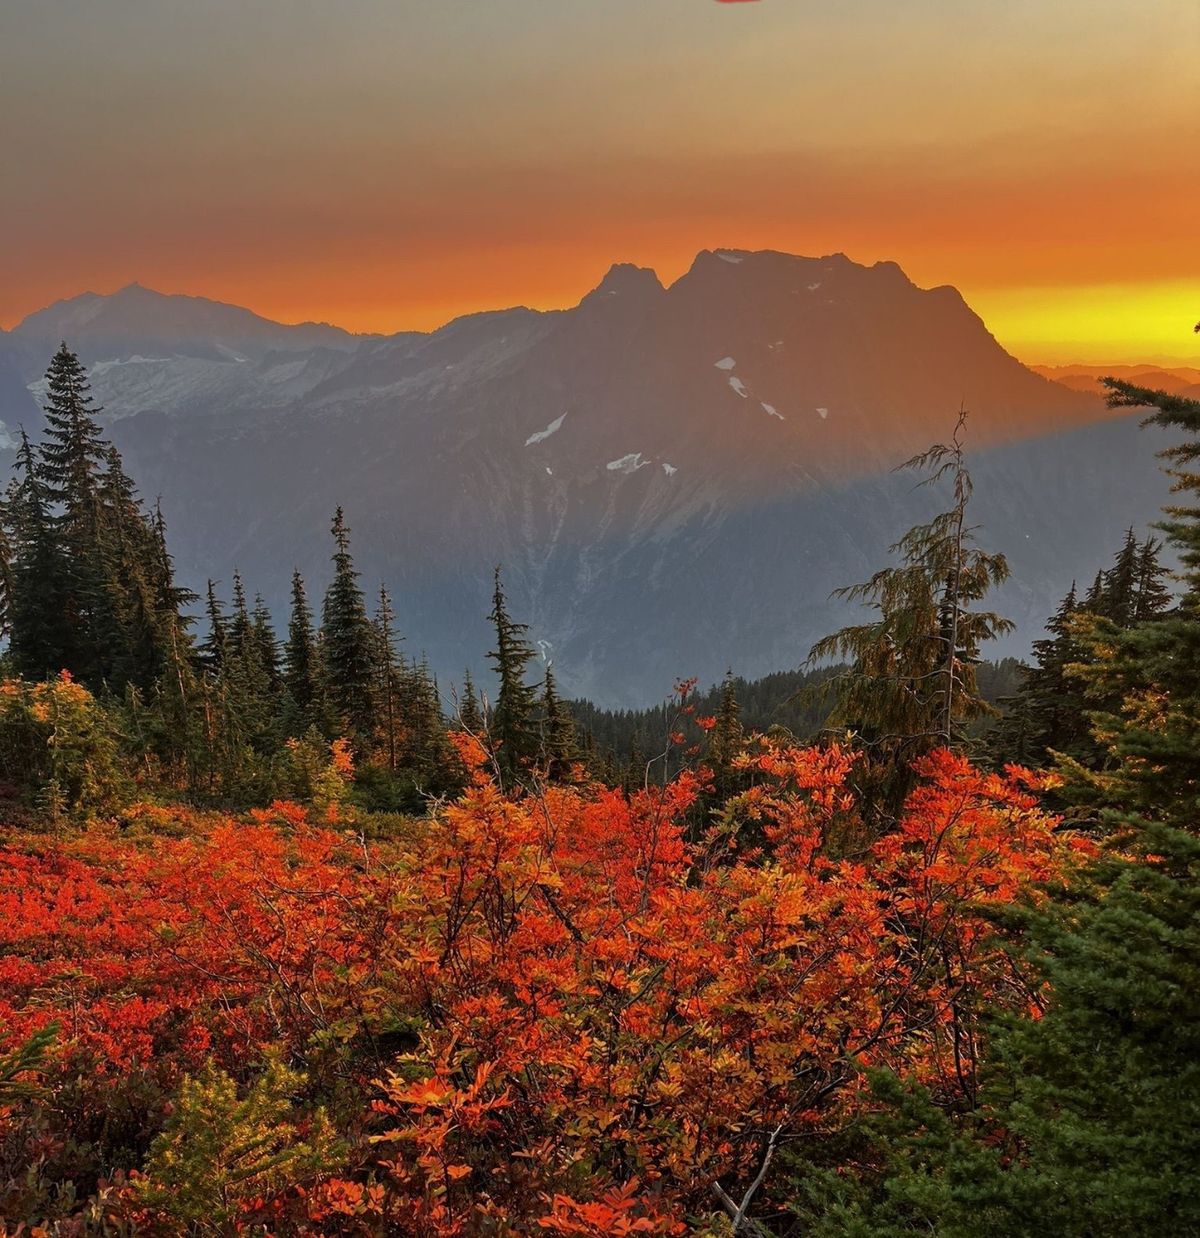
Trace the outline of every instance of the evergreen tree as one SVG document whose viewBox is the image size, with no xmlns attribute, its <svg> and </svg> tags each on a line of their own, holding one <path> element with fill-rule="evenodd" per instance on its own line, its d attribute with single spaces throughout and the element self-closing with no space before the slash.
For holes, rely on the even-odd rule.
<svg viewBox="0 0 1200 1238">
<path fill-rule="evenodd" d="M 484 738 L 487 729 L 483 708 L 469 669 L 465 672 L 457 710 L 457 722 L 459 729 L 478 738 Z"/>
<path fill-rule="evenodd" d="M 302 735 L 318 721 L 319 665 L 313 627 L 313 618 L 302 575 L 295 569 L 292 577 L 291 608 L 283 661 L 283 680 L 294 716 L 288 729 L 293 736 Z"/>
<path fill-rule="evenodd" d="M 734 761 L 744 751 L 744 738 L 734 677 L 730 669 L 722 682 L 720 705 L 709 735 L 705 758 L 713 774 L 713 802 L 718 805 L 723 803 L 740 788 L 742 780 L 734 766 Z"/>
<path fill-rule="evenodd" d="M 228 627 L 228 637 L 230 649 L 233 655 L 244 660 L 257 657 L 258 650 L 243 581 L 239 571 L 235 569 L 233 576 L 233 589 L 232 612 Z"/>
<path fill-rule="evenodd" d="M 1158 617 L 1168 610 L 1172 601 L 1171 591 L 1166 583 L 1168 572 L 1158 559 L 1163 545 L 1154 538 L 1147 538 L 1139 548 L 1136 579 L 1136 598 L 1133 616 L 1133 623 L 1141 623 Z"/>
<path fill-rule="evenodd" d="M 65 555 L 51 511 L 49 495 L 36 467 L 34 451 L 23 428 L 16 460 L 17 476 L 9 492 L 6 511 L 13 554 L 8 612 L 11 630 L 10 651 L 15 668 L 24 678 L 41 679 L 52 677 L 76 662 L 75 634 L 68 614 L 66 596 L 68 578 Z"/>
<path fill-rule="evenodd" d="M 401 685 L 395 647 L 395 615 L 385 586 L 381 583 L 374 623 L 377 640 L 378 697 L 380 704 L 379 712 L 385 735 L 384 744 L 390 769 L 394 772 L 398 764 L 398 732 L 400 727 L 399 704 Z"/>
<path fill-rule="evenodd" d="M 63 599 L 67 621 L 76 637 L 68 666 L 76 675 L 97 688 L 108 678 L 108 658 L 119 638 L 112 583 L 105 556 L 105 533 L 100 492 L 102 477 L 110 462 L 110 451 L 98 425 L 86 371 L 64 342 L 52 359 L 46 374 L 45 429 L 38 453 L 37 471 L 52 509 L 64 553 Z"/>
<path fill-rule="evenodd" d="M 898 1145 L 902 1156 L 884 1184 L 883 1223 L 855 1232 L 1026 1235 L 1055 1233 L 1107 1238 L 1200 1233 L 1200 1196 L 1193 1187 L 1200 1159 L 1200 533 L 1200 402 L 1106 379 L 1115 406 L 1148 405 L 1157 409 L 1148 422 L 1185 431 L 1185 441 L 1163 452 L 1176 487 L 1189 501 L 1168 506 L 1162 527 L 1182 560 L 1185 591 L 1177 610 L 1123 630 L 1103 614 L 1081 639 L 1095 641 L 1085 680 L 1088 691 L 1115 701 L 1095 730 L 1108 758 L 1096 770 L 1065 760 L 1066 792 L 1089 807 L 1114 844 L 1071 889 L 1027 916 L 1034 987 L 1047 985 L 1047 1009 L 1042 1017 L 1016 1020 L 997 1033 L 991 1070 L 977 1112 L 955 1129 L 928 1107 L 917 1135 Z"/>
<path fill-rule="evenodd" d="M 211 578 L 207 580 L 205 609 L 208 625 L 208 633 L 198 650 L 201 662 L 206 669 L 215 672 L 221 668 L 228 649 L 228 623 L 221 603 L 217 596 L 214 582 Z"/>
<path fill-rule="evenodd" d="M 541 708 L 541 765 L 550 781 L 569 781 L 574 764 L 580 758 L 574 721 L 568 709 L 558 696 L 552 669 L 547 665 L 543 685 Z"/>
<path fill-rule="evenodd" d="M 887 816 L 897 810 L 910 783 L 910 761 L 934 747 L 964 742 L 964 723 L 994 712 L 977 690 L 975 669 L 983 643 L 1013 629 L 1011 622 L 990 611 L 974 609 L 991 588 L 1008 578 L 1006 559 L 976 548 L 967 516 L 972 487 L 961 438 L 966 414 L 961 412 L 950 444 L 937 444 L 900 467 L 929 471 L 925 485 L 951 479 L 954 504 L 928 523 L 911 529 L 891 550 L 901 558 L 899 566 L 883 569 L 864 584 L 839 590 L 835 595 L 867 605 L 879 614 L 874 621 L 844 628 L 820 641 L 810 650 L 810 661 L 848 660 L 848 668 L 819 686 L 820 696 L 833 695 L 836 701 L 829 722 L 852 728 L 865 748 L 875 789 L 867 792 L 868 807 Z"/>
<path fill-rule="evenodd" d="M 494 664 L 499 684 L 491 722 L 491 737 L 495 745 L 498 764 L 506 780 L 512 782 L 537 755 L 537 738 L 534 720 L 536 705 L 536 687 L 526 682 L 528 666 L 536 654 L 525 636 L 529 625 L 514 622 L 508 613 L 502 586 L 500 570 L 497 566 L 495 573 L 493 608 L 489 616 L 496 630 L 496 648 L 486 655 Z"/>
<path fill-rule="evenodd" d="M 371 747 L 376 727 L 375 683 L 376 679 L 375 638 L 349 547 L 349 533 L 340 505 L 333 518 L 332 533 L 335 544 L 333 579 L 325 596 L 323 608 L 323 645 L 324 677 L 332 706 L 339 720 L 339 725 L 361 754 Z"/>
<path fill-rule="evenodd" d="M 252 634 L 258 661 L 264 673 L 268 687 L 271 692 L 277 692 L 282 682 L 279 654 L 279 643 L 274 630 L 270 614 L 261 595 L 257 593 L 251 617 Z"/>
<path fill-rule="evenodd" d="M 1090 744 L 1082 686 L 1069 670 L 1081 657 L 1081 648 L 1075 634 L 1080 609 L 1074 581 L 1068 593 L 1047 624 L 1047 636 L 1032 643 L 1036 665 L 1028 672 L 1016 695 L 1004 702 L 1006 713 L 989 739 L 989 747 L 999 765 L 1012 762 L 1033 767 L 1045 766 L 1052 752 L 1068 752 L 1080 756 Z"/>
</svg>

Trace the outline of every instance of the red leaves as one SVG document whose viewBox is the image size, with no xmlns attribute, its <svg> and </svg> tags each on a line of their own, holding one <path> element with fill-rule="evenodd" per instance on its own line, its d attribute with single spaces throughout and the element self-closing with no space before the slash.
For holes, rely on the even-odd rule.
<svg viewBox="0 0 1200 1238">
<path fill-rule="evenodd" d="M 1022 896 L 1074 864 L 1075 848 L 1037 806 L 1028 774 L 984 774 L 949 752 L 930 755 L 898 828 L 851 861 L 831 856 L 830 841 L 857 824 L 849 751 L 761 744 L 745 761 L 759 778 L 738 805 L 769 846 L 712 852 L 721 841 L 690 842 L 684 825 L 698 790 L 693 776 L 628 797 L 599 787 L 557 787 L 514 800 L 487 777 L 485 752 L 457 736 L 473 785 L 402 850 L 374 847 L 308 826 L 296 806 L 278 803 L 244 823 L 190 823 L 190 836 L 114 837 L 97 831 L 64 846 L 28 839 L 0 855 L 10 879 L 0 894 L 0 1020 L 9 1041 L 57 1018 L 64 1063 L 85 1068 L 99 1106 L 111 1081 L 145 1071 L 165 1090 L 209 1055 L 233 1065 L 273 1040 L 301 1056 L 332 1040 L 363 1047 L 380 1027 L 418 1028 L 420 1047 L 356 1079 L 364 1094 L 355 1174 L 328 1182 L 307 1197 L 311 1220 L 433 1236 L 472 1232 L 500 1217 L 513 1231 L 583 1235 L 683 1233 L 683 1217 L 711 1209 L 713 1182 L 746 1188 L 760 1169 L 765 1134 L 818 1137 L 864 1100 L 855 1063 L 887 1064 L 948 1090 L 969 1089 L 980 1050 L 977 1013 L 986 1000 L 1022 1009 L 1041 995 L 1026 992 L 980 910 Z"/>
</svg>

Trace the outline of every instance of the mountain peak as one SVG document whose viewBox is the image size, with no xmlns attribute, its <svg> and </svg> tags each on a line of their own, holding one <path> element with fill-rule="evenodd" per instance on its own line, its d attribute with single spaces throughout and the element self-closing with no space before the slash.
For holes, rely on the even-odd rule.
<svg viewBox="0 0 1200 1238">
<path fill-rule="evenodd" d="M 586 304 L 602 298 L 651 295 L 663 293 L 664 288 L 655 271 L 632 263 L 614 263 L 599 285 L 584 297 L 580 304 Z"/>
</svg>

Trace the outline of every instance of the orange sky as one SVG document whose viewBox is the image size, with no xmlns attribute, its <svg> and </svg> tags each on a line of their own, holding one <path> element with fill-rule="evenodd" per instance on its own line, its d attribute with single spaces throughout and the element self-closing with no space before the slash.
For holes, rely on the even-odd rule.
<svg viewBox="0 0 1200 1238">
<path fill-rule="evenodd" d="M 666 280 L 679 275 L 698 249 L 725 246 L 896 259 L 919 284 L 955 283 L 1005 345 L 1030 362 L 1198 359 L 1191 326 L 1200 315 L 1200 253 L 1193 210 L 1200 171 L 1200 7 L 1192 0 L 1008 0 L 1003 4 L 868 0 L 838 6 L 786 0 L 734 6 L 695 0 L 222 0 L 191 6 L 179 0 L 11 0 L 0 14 L 0 150 L 5 151 L 0 211 L 0 325 L 81 290 L 110 291 L 130 281 L 237 302 L 281 320 L 326 319 L 360 331 L 434 326 L 459 313 L 517 303 L 546 307 L 573 304 L 616 259 L 654 266 Z"/>
</svg>

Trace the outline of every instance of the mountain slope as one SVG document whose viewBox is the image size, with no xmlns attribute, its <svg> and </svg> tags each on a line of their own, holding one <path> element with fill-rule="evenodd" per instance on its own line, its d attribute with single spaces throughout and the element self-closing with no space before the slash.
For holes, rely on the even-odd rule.
<svg viewBox="0 0 1200 1238">
<path fill-rule="evenodd" d="M 92 359 L 96 395 L 144 493 L 163 495 L 181 568 L 193 584 L 210 574 L 226 581 L 235 565 L 280 608 L 293 565 L 324 586 L 330 511 L 345 503 L 368 589 L 384 575 L 398 597 L 411 651 L 427 649 L 439 671 L 456 674 L 486 650 L 487 576 L 503 562 L 517 612 L 529 617 L 568 690 L 607 703 L 652 700 L 679 674 L 760 673 L 793 663 L 842 614 L 827 593 L 880 567 L 888 544 L 927 509 L 932 497 L 889 469 L 947 432 L 965 402 L 989 545 L 1014 552 L 1018 578 L 1009 596 L 1027 641 L 1075 573 L 1091 573 L 1128 523 L 1147 520 L 1162 499 L 1151 450 L 1129 419 L 1111 420 L 1099 400 L 1048 381 L 1009 357 L 953 289 L 919 290 L 893 263 L 864 267 L 844 258 L 708 250 L 668 289 L 647 270 L 619 265 L 574 309 L 547 313 L 518 308 L 462 318 L 437 331 L 374 339 L 323 335 L 311 345 L 283 326 L 273 335 L 190 301 L 170 309 L 179 351 L 167 354 L 161 330 L 144 350 L 126 292 L 117 357 L 111 307 L 59 308 L 55 327 L 75 324 L 71 343 Z M 38 314 L 14 332 L 23 347 L 46 334 Z"/>
</svg>

